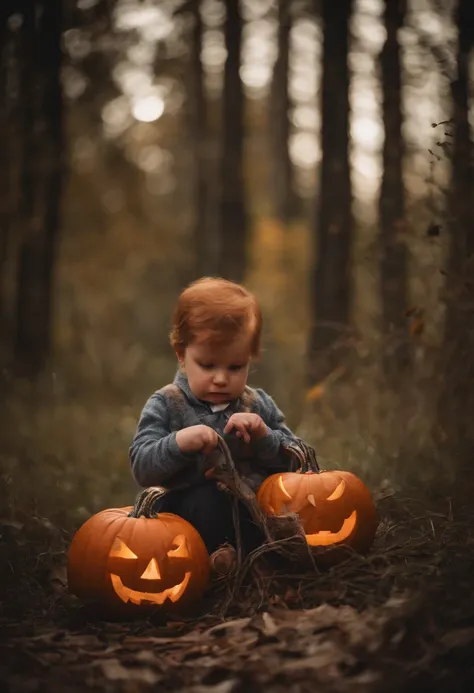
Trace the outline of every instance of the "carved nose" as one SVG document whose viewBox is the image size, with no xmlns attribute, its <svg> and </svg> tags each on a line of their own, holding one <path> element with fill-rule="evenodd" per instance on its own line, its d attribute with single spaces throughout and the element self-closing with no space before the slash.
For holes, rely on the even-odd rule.
<svg viewBox="0 0 474 693">
<path fill-rule="evenodd" d="M 152 558 L 147 566 L 147 567 L 141 576 L 142 579 L 157 580 L 161 579 L 159 568 L 155 558 Z"/>
</svg>

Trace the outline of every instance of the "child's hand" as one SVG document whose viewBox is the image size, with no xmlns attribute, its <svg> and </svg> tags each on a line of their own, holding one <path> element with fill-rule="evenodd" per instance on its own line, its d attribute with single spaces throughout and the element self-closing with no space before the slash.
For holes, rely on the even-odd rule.
<svg viewBox="0 0 474 693">
<path fill-rule="evenodd" d="M 252 439 L 257 439 L 262 438 L 268 435 L 268 431 L 267 427 L 262 419 L 259 415 L 251 413 L 234 413 L 229 419 L 224 429 L 225 434 L 229 433 L 235 430 L 237 436 L 242 438 L 245 443 L 249 443 Z"/>
<path fill-rule="evenodd" d="M 215 449 L 218 443 L 218 435 L 216 431 L 208 426 L 204 425 L 195 425 L 183 429 L 177 432 L 176 437 L 176 441 L 181 452 L 185 453 L 202 452 L 207 455 Z"/>
</svg>

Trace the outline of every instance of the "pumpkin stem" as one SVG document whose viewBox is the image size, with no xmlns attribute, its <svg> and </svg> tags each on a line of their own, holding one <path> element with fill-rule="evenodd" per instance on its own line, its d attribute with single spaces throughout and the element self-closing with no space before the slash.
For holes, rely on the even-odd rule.
<svg viewBox="0 0 474 693">
<path fill-rule="evenodd" d="M 283 443 L 282 447 L 291 457 L 295 458 L 298 467 L 295 471 L 302 473 L 313 472 L 318 473 L 320 470 L 317 460 L 315 450 L 309 445 L 302 440 L 298 438 L 287 443 Z"/>
<path fill-rule="evenodd" d="M 133 509 L 127 516 L 136 518 L 143 517 L 150 519 L 159 516 L 153 509 L 155 502 L 166 493 L 166 489 L 162 487 L 150 487 L 142 490 L 138 495 Z"/>
</svg>

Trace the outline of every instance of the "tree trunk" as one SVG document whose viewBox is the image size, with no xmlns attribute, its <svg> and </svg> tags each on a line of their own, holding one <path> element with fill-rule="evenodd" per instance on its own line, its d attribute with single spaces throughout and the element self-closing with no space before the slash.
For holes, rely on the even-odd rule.
<svg viewBox="0 0 474 693">
<path fill-rule="evenodd" d="M 290 124 L 290 101 L 288 87 L 289 67 L 290 36 L 292 21 L 290 0 L 278 0 L 278 54 L 274 66 L 271 90 L 271 103 L 269 128 L 271 147 L 273 153 L 271 171 L 272 188 L 271 195 L 275 212 L 275 217 L 284 224 L 288 224 L 297 214 L 297 198 L 294 187 L 293 169 L 289 152 Z"/>
<path fill-rule="evenodd" d="M 349 73 L 348 62 L 349 24 L 352 8 L 352 0 L 342 0 L 336 3 L 329 0 L 324 0 L 322 6 L 324 37 L 323 50 L 322 103 L 322 160 L 320 172 L 319 208 L 317 218 L 317 252 L 314 282 L 314 320 L 310 342 L 310 378 L 312 382 L 325 377 L 337 364 L 342 353 L 337 347 L 338 338 L 344 338 L 350 319 L 351 269 L 351 247 L 353 231 L 352 202 L 349 156 Z"/>
<path fill-rule="evenodd" d="M 50 354 L 52 325 L 52 296 L 53 274 L 58 231 L 62 173 L 62 98 L 60 78 L 61 66 L 61 0 L 46 0 L 35 22 L 35 5 L 30 2 L 24 23 L 25 49 L 23 57 L 24 67 L 22 77 L 24 120 L 24 150 L 22 192 L 24 231 L 19 254 L 16 324 L 15 357 L 17 368 L 25 374 L 34 376 L 43 369 Z"/>
<path fill-rule="evenodd" d="M 238 0 L 225 0 L 227 16 L 225 23 L 225 41 L 227 52 L 224 74 L 222 126 L 223 130 L 223 137 L 219 234 L 220 239 L 219 260 L 220 274 L 226 278 L 238 281 L 242 280 L 245 272 L 247 235 L 247 216 L 246 211 L 243 169 L 244 115 L 244 102 L 242 82 L 239 74 L 241 49 L 242 22 Z"/>
<path fill-rule="evenodd" d="M 445 367 L 443 386 L 438 409 L 438 426 L 449 439 L 450 447 L 459 446 L 461 455 L 473 453 L 474 437 L 472 430 L 472 413 L 474 409 L 474 304 L 474 283 L 472 279 L 474 268 L 474 210 L 472 201 L 474 196 L 473 147 L 471 139 L 469 120 L 469 60 L 474 44 L 474 9 L 471 0 L 459 0 L 456 17 L 458 30 L 457 77 L 452 86 L 453 108 L 453 133 L 452 174 L 449 207 L 450 252 L 448 262 L 446 284 L 446 314 L 444 351 Z"/>
<path fill-rule="evenodd" d="M 383 363 L 386 374 L 392 378 L 407 368 L 411 362 L 410 343 L 407 333 L 405 313 L 408 305 L 407 294 L 407 255 L 406 246 L 402 235 L 405 231 L 405 192 L 403 180 L 403 166 L 404 148 L 402 132 L 402 87 L 400 49 L 398 38 L 398 30 L 403 26 L 406 10 L 406 0 L 385 0 L 385 16 L 386 40 L 381 52 L 380 59 L 383 101 L 383 119 L 385 131 L 385 139 L 383 149 L 383 172 L 379 203 L 381 238 L 381 282 L 382 304 L 382 331 L 384 339 Z"/>
<path fill-rule="evenodd" d="M 452 86 L 454 131 L 453 146 L 453 165 L 450 214 L 452 222 L 450 245 L 449 273 L 456 280 L 460 278 L 452 275 L 461 271 L 467 258 L 474 254 L 474 215 L 472 196 L 474 179 L 472 158 L 473 150 L 470 133 L 469 116 L 470 103 L 469 90 L 470 82 L 469 65 L 470 55 L 474 45 L 474 8 L 470 0 L 459 0 L 457 15 L 458 33 L 457 78 Z"/>
<path fill-rule="evenodd" d="M 208 142 L 206 101 L 205 97 L 203 69 L 201 57 L 203 38 L 203 25 L 200 10 L 200 0 L 196 0 L 192 6 L 193 27 L 192 32 L 190 62 L 188 80 L 189 108 L 189 128 L 190 132 L 193 162 L 193 184 L 194 218 L 193 238 L 195 246 L 195 253 L 194 278 L 207 275 L 214 274 L 216 270 L 216 254 L 215 241 L 212 237 L 212 232 L 208 217 L 208 180 L 207 151 Z"/>
<path fill-rule="evenodd" d="M 11 210 L 10 181 L 10 155 L 9 146 L 10 140 L 9 136 L 10 126 L 8 114 L 9 106 L 9 96 L 7 92 L 8 74 L 10 67 L 10 62 L 7 55 L 8 47 L 8 34 L 7 21 L 9 8 L 3 5 L 0 9 L 0 131 L 2 135 L 3 141 L 0 151 L 0 188 L 2 192 L 0 199 L 0 336 L 4 344 L 6 335 L 5 336 L 7 317 L 5 272 L 10 238 Z"/>
</svg>

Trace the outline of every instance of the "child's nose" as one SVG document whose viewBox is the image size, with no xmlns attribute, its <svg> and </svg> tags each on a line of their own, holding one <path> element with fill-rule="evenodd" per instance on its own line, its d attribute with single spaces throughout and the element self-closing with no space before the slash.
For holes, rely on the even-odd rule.
<svg viewBox="0 0 474 693">
<path fill-rule="evenodd" d="M 215 372 L 214 376 L 214 380 L 215 384 L 222 385 L 226 384 L 227 380 L 227 375 L 225 371 L 220 370 Z"/>
</svg>

